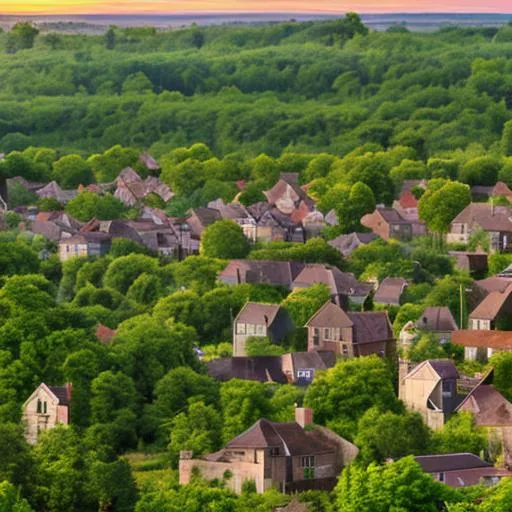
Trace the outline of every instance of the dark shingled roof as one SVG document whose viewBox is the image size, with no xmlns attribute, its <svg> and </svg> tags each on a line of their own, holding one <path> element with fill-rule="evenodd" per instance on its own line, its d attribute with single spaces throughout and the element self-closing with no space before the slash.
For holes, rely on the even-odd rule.
<svg viewBox="0 0 512 512">
<path fill-rule="evenodd" d="M 337 327 L 341 328 L 346 327 L 352 327 L 353 324 L 351 320 L 343 310 L 337 305 L 330 301 L 328 301 L 308 320 L 305 326 L 308 327 L 316 327 L 320 328 L 325 327 Z"/>
<path fill-rule="evenodd" d="M 488 427 L 493 426 L 508 427 L 512 426 L 512 405 L 493 385 L 494 371 L 492 368 L 463 400 L 456 410 L 459 411 L 472 412 L 476 425 Z"/>
<path fill-rule="evenodd" d="M 484 461 L 474 454 L 468 453 L 454 453 L 452 454 L 430 455 L 420 456 L 416 456 L 415 459 L 421 466 L 423 470 L 428 473 L 436 473 L 477 468 L 491 467 L 492 465 Z"/>
<path fill-rule="evenodd" d="M 369 343 L 380 341 L 385 341 L 393 339 L 393 333 L 387 312 L 346 312 L 353 324 L 353 341 L 360 344 Z"/>
<path fill-rule="evenodd" d="M 228 449 L 240 448 L 249 449 L 255 449 L 276 447 L 279 448 L 282 454 L 294 456 L 319 454 L 333 452 L 334 448 L 314 436 L 310 435 L 296 422 L 282 423 L 272 422 L 265 419 L 260 419 L 251 427 L 228 443 L 226 447 Z"/>
<path fill-rule="evenodd" d="M 453 219 L 452 223 L 456 224 L 461 223 L 481 226 L 482 230 L 489 231 L 512 232 L 512 209 L 504 206 L 496 206 L 486 203 L 471 203 Z"/>
<path fill-rule="evenodd" d="M 452 360 L 446 359 L 439 359 L 437 360 L 428 360 L 425 362 L 429 363 L 439 376 L 443 379 L 457 379 L 459 376 L 457 369 Z"/>
<path fill-rule="evenodd" d="M 418 328 L 436 332 L 449 332 L 458 330 L 458 327 L 449 308 L 447 307 L 427 307 L 423 312 L 416 324 Z"/>
<path fill-rule="evenodd" d="M 273 304 L 267 304 L 247 302 L 236 317 L 236 322 L 271 325 L 281 309 L 279 305 Z"/>
<path fill-rule="evenodd" d="M 377 211 L 387 223 L 392 224 L 406 224 L 411 223 L 403 218 L 398 211 L 393 208 L 377 208 L 376 212 Z"/>
<path fill-rule="evenodd" d="M 71 399 L 71 389 L 67 386 L 47 386 L 51 391 L 58 399 L 60 405 L 70 405 Z"/>
<path fill-rule="evenodd" d="M 213 360 L 207 363 L 207 373 L 212 377 L 220 381 L 227 381 L 235 378 L 239 379 L 263 382 L 272 382 L 287 383 L 287 379 L 282 370 L 280 356 L 261 356 L 257 357 L 233 357 Z"/>
<path fill-rule="evenodd" d="M 375 303 L 395 305 L 399 305 L 401 296 L 408 284 L 405 279 L 397 277 L 386 277 L 380 284 L 375 294 L 374 299 Z"/>
<path fill-rule="evenodd" d="M 508 286 L 504 292 L 495 291 L 490 293 L 471 313 L 469 317 L 473 319 L 479 319 L 494 320 L 499 314 L 512 293 L 512 286 Z"/>
<path fill-rule="evenodd" d="M 331 368 L 336 364 L 336 356 L 334 352 L 330 351 L 312 351 L 310 352 L 294 352 L 290 354 L 295 369 L 299 369 L 312 368 L 320 370 Z"/>
</svg>

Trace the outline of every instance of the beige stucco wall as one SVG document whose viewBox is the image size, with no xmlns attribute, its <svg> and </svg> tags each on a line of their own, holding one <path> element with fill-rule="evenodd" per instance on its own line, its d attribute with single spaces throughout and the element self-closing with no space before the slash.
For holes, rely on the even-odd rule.
<svg viewBox="0 0 512 512">
<path fill-rule="evenodd" d="M 59 259 L 63 262 L 75 257 L 87 257 L 88 251 L 87 244 L 75 244 L 59 243 Z"/>
</svg>

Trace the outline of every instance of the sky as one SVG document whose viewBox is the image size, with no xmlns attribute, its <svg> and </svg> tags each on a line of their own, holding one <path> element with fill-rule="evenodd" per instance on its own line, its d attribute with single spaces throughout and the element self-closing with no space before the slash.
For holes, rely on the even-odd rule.
<svg viewBox="0 0 512 512">
<path fill-rule="evenodd" d="M 512 13 L 512 0 L 362 0 L 0 0 L 0 14 L 131 14 L 213 12 L 312 12 L 331 13 L 353 11 L 364 13 L 397 12 L 435 12 Z"/>
</svg>

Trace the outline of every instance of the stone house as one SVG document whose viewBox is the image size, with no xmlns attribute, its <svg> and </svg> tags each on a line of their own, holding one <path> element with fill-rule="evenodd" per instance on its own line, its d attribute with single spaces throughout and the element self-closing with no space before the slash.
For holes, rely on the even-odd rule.
<svg viewBox="0 0 512 512">
<path fill-rule="evenodd" d="M 472 486 L 482 483 L 487 487 L 494 485 L 503 478 L 512 476 L 512 473 L 505 469 L 497 468 L 486 462 L 479 457 L 471 453 L 452 453 L 448 454 L 415 456 L 416 462 L 420 464 L 424 472 L 430 474 L 434 479 L 447 485 L 456 488 Z"/>
<path fill-rule="evenodd" d="M 247 355 L 246 344 L 248 339 L 254 337 L 267 337 L 272 343 L 279 344 L 287 335 L 293 331 L 294 326 L 286 310 L 278 305 L 247 302 L 236 317 L 233 323 L 233 356 L 238 357 Z"/>
<path fill-rule="evenodd" d="M 78 234 L 71 237 L 62 238 L 59 244 L 59 258 L 61 262 L 63 262 L 75 257 L 99 257 L 108 253 L 110 249 L 112 237 L 109 234 L 96 232 L 85 232 L 87 233 Z"/>
<path fill-rule="evenodd" d="M 115 180 L 116 189 L 113 195 L 127 206 L 131 207 L 143 202 L 149 195 L 153 194 L 160 198 L 163 202 L 167 202 L 171 200 L 174 195 L 168 186 L 159 179 L 153 176 L 142 179 L 133 169 L 128 167 L 123 170 Z"/>
<path fill-rule="evenodd" d="M 452 342 L 456 345 L 464 347 L 464 354 L 465 360 L 474 361 L 478 361 L 486 363 L 495 352 L 508 352 L 512 351 L 512 331 L 482 330 L 461 330 L 453 333 Z"/>
<path fill-rule="evenodd" d="M 281 179 L 269 190 L 263 192 L 267 199 L 269 205 L 278 209 L 283 214 L 290 215 L 298 209 L 302 209 L 307 210 L 308 213 L 313 211 L 315 203 L 313 199 L 308 196 L 306 192 L 299 187 L 295 180 L 290 180 L 286 181 L 287 176 L 282 175 Z"/>
<path fill-rule="evenodd" d="M 194 467 L 207 479 L 223 479 L 228 471 L 231 475 L 227 482 L 227 486 L 239 494 L 245 481 L 254 481 L 258 494 L 270 489 L 277 489 L 282 492 L 291 493 L 314 489 L 332 490 L 341 469 L 357 456 L 358 448 L 328 429 L 317 426 L 313 427 L 313 417 L 311 409 L 296 408 L 296 422 L 278 423 L 263 419 L 258 420 L 253 426 L 232 440 L 221 450 L 198 459 L 193 459 L 191 452 L 181 452 L 179 466 L 179 480 L 181 485 L 189 483 Z"/>
<path fill-rule="evenodd" d="M 40 432 L 54 428 L 58 424 L 69 424 L 70 420 L 71 388 L 70 383 L 63 386 L 51 386 L 41 383 L 23 405 L 23 419 L 25 426 L 25 438 L 29 444 L 36 444 Z"/>
<path fill-rule="evenodd" d="M 317 373 L 328 369 L 332 367 L 336 364 L 336 354 L 331 351 L 312 351 L 310 352 L 294 352 L 285 354 L 281 356 L 281 363 L 282 371 L 287 378 L 287 382 L 303 386 L 309 385 L 314 379 Z"/>
<path fill-rule="evenodd" d="M 469 328 L 473 330 L 492 330 L 498 327 L 512 327 L 509 320 L 512 312 L 512 286 L 508 286 L 503 292 L 499 291 L 493 291 L 487 295 L 469 315 Z"/>
<path fill-rule="evenodd" d="M 364 227 L 368 228 L 375 234 L 384 240 L 397 239 L 403 241 L 410 241 L 413 236 L 413 227 L 411 221 L 407 220 L 401 216 L 399 212 L 393 208 L 378 207 L 373 213 L 365 215 L 361 218 L 361 223 Z"/>
<path fill-rule="evenodd" d="M 435 430 L 442 428 L 446 421 L 460 403 L 460 398 L 457 393 L 457 386 L 458 372 L 452 360 L 426 360 L 410 370 L 410 365 L 405 361 L 400 361 L 399 374 L 399 398 L 405 403 L 406 407 L 421 414 L 426 424 L 431 428 Z"/>
<path fill-rule="evenodd" d="M 220 212 L 216 209 L 204 207 L 199 207 L 191 209 L 187 212 L 188 216 L 186 222 L 191 232 L 200 237 L 205 229 L 210 225 L 217 221 L 222 219 Z"/>
<path fill-rule="evenodd" d="M 34 219 L 31 224 L 30 229 L 33 233 L 39 234 L 52 241 L 59 242 L 63 237 L 78 234 L 83 224 L 64 212 L 40 212 L 36 214 Z"/>
<path fill-rule="evenodd" d="M 418 200 L 410 190 L 403 193 L 399 198 L 393 202 L 393 208 L 406 220 L 413 222 L 419 222 L 418 204 Z"/>
<path fill-rule="evenodd" d="M 346 312 L 337 305 L 331 302 L 327 302 L 309 319 L 305 326 L 308 331 L 308 351 L 332 351 L 339 357 L 347 359 L 349 358 L 375 354 L 383 356 L 392 354 L 395 346 L 392 329 L 387 312 Z"/>
<path fill-rule="evenodd" d="M 447 243 L 468 243 L 472 235 L 476 232 L 481 230 L 487 233 L 491 251 L 509 251 L 512 240 L 512 209 L 504 206 L 496 206 L 486 203 L 471 203 L 453 219 L 450 226 L 450 230 L 446 237 Z"/>
<path fill-rule="evenodd" d="M 55 199 L 62 204 L 65 204 L 78 195 L 78 190 L 64 190 L 58 185 L 56 181 L 52 181 L 45 186 L 36 191 L 39 198 L 51 198 Z"/>
</svg>

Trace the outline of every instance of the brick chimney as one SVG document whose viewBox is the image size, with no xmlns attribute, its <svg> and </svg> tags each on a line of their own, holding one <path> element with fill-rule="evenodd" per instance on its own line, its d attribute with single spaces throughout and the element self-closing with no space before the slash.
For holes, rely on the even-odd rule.
<svg viewBox="0 0 512 512">
<path fill-rule="evenodd" d="M 300 407 L 296 407 L 295 412 L 295 421 L 303 428 L 309 425 L 313 425 L 313 410 L 309 408 Z"/>
</svg>

